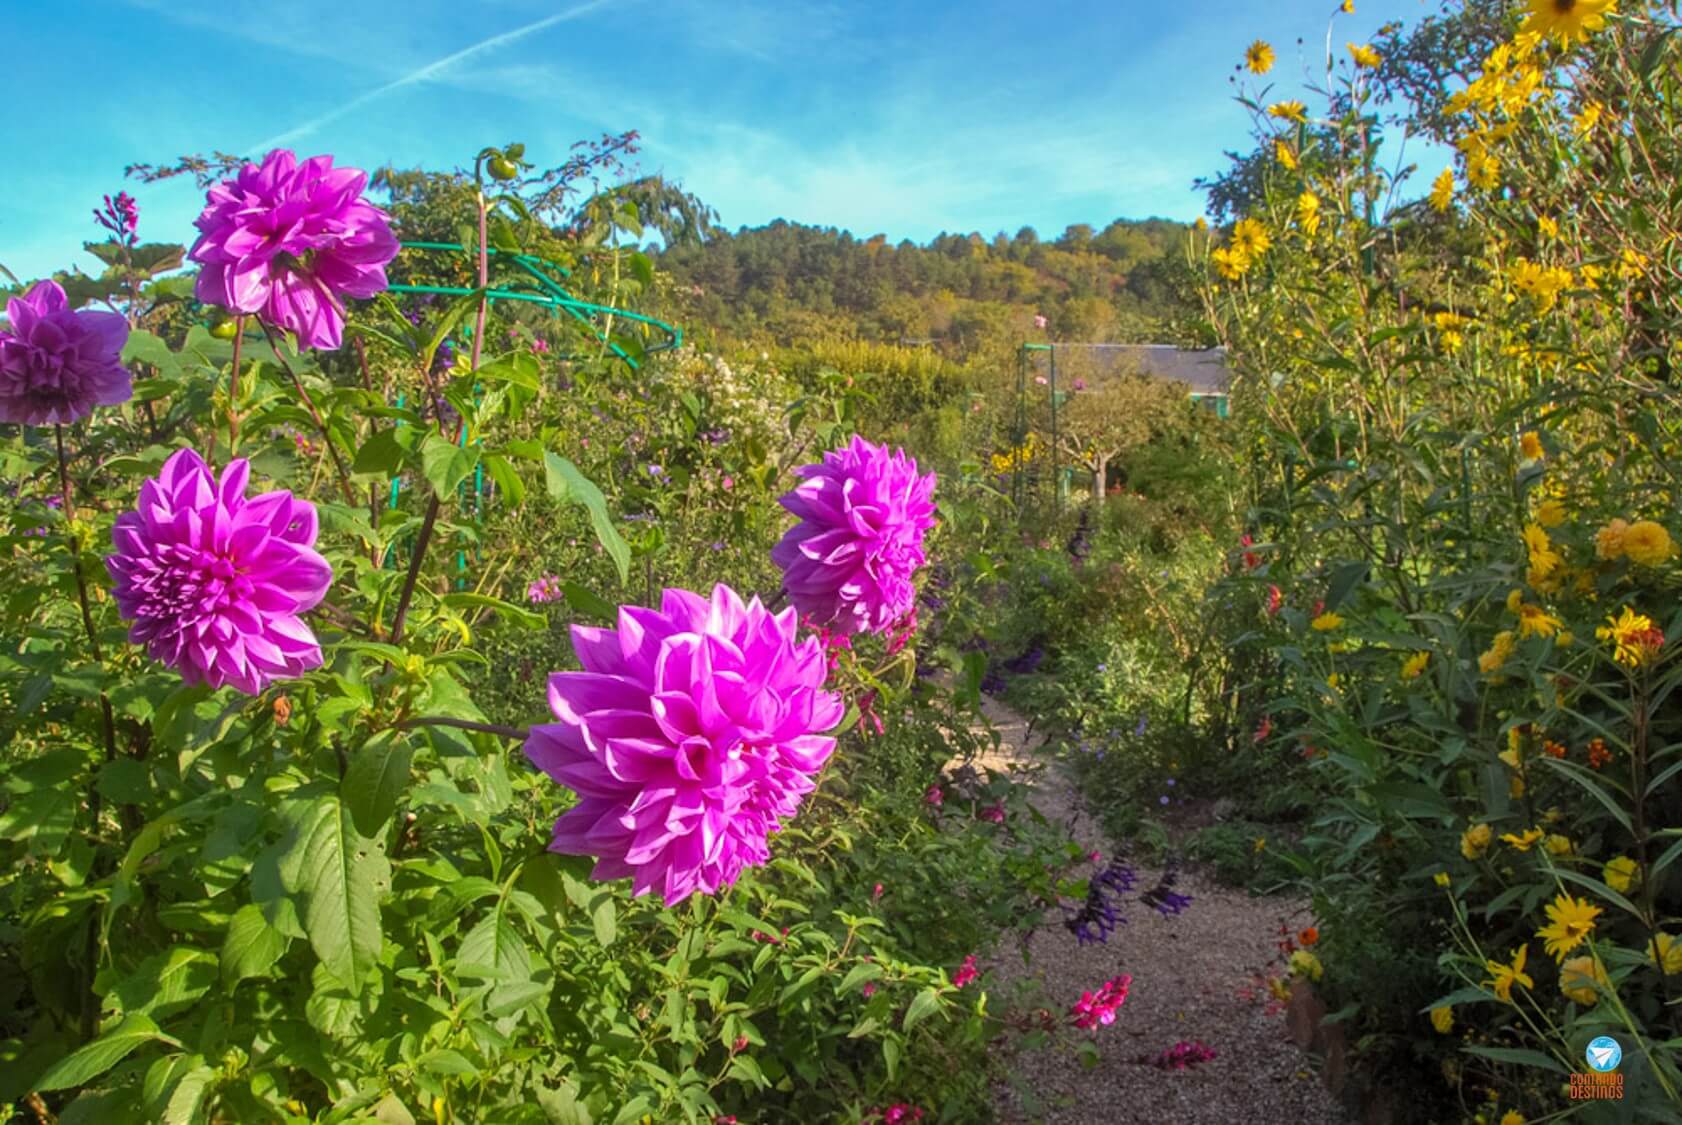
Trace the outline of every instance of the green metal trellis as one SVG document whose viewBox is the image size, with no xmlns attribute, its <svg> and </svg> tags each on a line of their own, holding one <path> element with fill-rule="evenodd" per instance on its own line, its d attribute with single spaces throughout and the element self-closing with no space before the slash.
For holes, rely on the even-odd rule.
<svg viewBox="0 0 1682 1125">
<path fill-rule="evenodd" d="M 664 338 L 641 350 L 641 356 L 679 348 L 684 340 L 681 328 L 643 314 L 579 299 L 566 290 L 555 277 L 570 278 L 570 271 L 557 263 L 530 254 L 502 251 L 487 246 L 486 254 L 512 263 L 525 276 L 515 279 L 532 288 L 493 287 L 486 290 L 487 301 L 518 301 L 537 304 L 586 326 L 600 343 L 634 371 L 640 369 L 640 362 L 611 337 L 614 320 L 625 321 L 662 334 Z M 389 292 L 451 296 L 471 296 L 477 289 L 455 286 L 399 284 L 387 287 Z M 416 241 L 399 243 L 402 251 L 470 253 L 463 244 Z M 483 462 L 475 467 L 471 494 L 476 514 L 482 509 L 485 489 Z M 401 489 L 400 480 L 392 479 L 389 508 L 397 508 Z M 466 549 L 458 551 L 458 569 L 464 576 L 467 568 Z M 575 354 L 561 354 L 557 359 L 581 358 Z M 402 407 L 403 397 L 400 393 L 396 405 Z M 464 577 L 457 579 L 458 585 L 465 584 Z"/>
</svg>

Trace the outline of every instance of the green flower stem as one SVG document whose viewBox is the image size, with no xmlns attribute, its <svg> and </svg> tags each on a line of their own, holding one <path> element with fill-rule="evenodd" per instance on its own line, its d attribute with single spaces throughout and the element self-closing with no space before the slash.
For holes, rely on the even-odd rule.
<svg viewBox="0 0 1682 1125">
<path fill-rule="evenodd" d="M 230 457 L 237 456 L 238 427 L 239 422 L 237 405 L 240 391 L 240 370 L 244 315 L 235 316 L 235 327 L 232 342 L 232 355 L 228 409 Z M 212 450 L 214 447 L 214 428 L 212 427 Z"/>
<path fill-rule="evenodd" d="M 496 724 L 484 723 L 439 716 L 423 716 L 401 720 L 390 729 L 404 730 L 427 726 L 440 726 L 495 735 L 517 741 L 525 741 L 530 735 L 530 729 Z"/>
<path fill-rule="evenodd" d="M 341 488 L 347 504 L 354 508 L 356 504 L 350 482 L 350 474 L 333 440 L 322 415 L 298 376 L 291 366 L 285 359 L 270 326 L 259 318 L 259 323 L 278 363 L 290 379 L 300 399 L 310 413 L 338 472 Z"/>
</svg>

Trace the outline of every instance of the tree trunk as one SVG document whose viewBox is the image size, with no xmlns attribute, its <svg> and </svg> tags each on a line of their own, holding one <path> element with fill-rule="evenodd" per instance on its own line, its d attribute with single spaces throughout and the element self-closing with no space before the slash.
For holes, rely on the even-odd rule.
<svg viewBox="0 0 1682 1125">
<path fill-rule="evenodd" d="M 1094 497 L 1095 506 L 1101 508 L 1105 501 L 1105 495 L 1107 487 L 1107 455 L 1098 455 L 1096 459 Z"/>
</svg>

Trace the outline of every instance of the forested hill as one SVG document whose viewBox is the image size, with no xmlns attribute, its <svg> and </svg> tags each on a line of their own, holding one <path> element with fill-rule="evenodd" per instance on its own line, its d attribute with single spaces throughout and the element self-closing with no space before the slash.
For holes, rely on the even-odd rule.
<svg viewBox="0 0 1682 1125">
<path fill-rule="evenodd" d="M 1184 284 L 1187 225 L 1167 220 L 1116 221 L 1099 231 L 1085 224 L 1071 226 L 1057 239 L 1043 242 L 1031 227 L 988 240 L 977 234 L 942 234 L 923 246 L 907 240 L 891 245 L 883 235 L 860 239 L 845 231 L 776 221 L 763 227 L 716 233 L 704 243 L 671 247 L 659 256 L 673 283 L 673 312 L 689 324 L 717 326 L 718 342 L 778 346 L 813 340 L 928 341 L 951 358 L 964 358 L 993 345 L 1038 337 L 1069 341 L 1136 342 L 1180 337 L 1192 315 Z M 1034 330 L 1034 315 L 1045 315 L 1050 323 L 1044 334 Z"/>
</svg>

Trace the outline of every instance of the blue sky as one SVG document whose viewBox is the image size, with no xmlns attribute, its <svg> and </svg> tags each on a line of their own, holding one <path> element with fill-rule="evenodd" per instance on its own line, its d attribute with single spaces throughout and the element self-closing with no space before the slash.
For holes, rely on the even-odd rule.
<svg viewBox="0 0 1682 1125">
<path fill-rule="evenodd" d="M 143 239 L 189 242 L 203 195 L 186 180 L 151 186 L 123 182 L 123 165 L 219 149 L 256 156 L 275 143 L 360 166 L 462 166 L 482 145 L 524 140 L 529 160 L 558 165 L 575 140 L 634 127 L 644 136 L 640 170 L 670 175 L 714 207 L 730 229 L 781 218 L 922 241 L 941 231 L 994 233 L 1031 225 L 1050 238 L 1072 223 L 1157 215 L 1189 220 L 1202 210 L 1191 179 L 1221 168 L 1223 150 L 1246 147 L 1247 121 L 1228 80 L 1244 46 L 1262 36 L 1278 49 L 1274 97 L 1295 96 L 1319 72 L 1335 0 L 1045 0 L 1034 5 L 983 0 L 904 0 L 876 3 L 794 0 L 29 0 L 8 16 L 7 66 L 0 69 L 7 168 L 0 193 L 0 262 L 25 279 L 74 263 L 97 266 L 79 245 L 100 236 L 89 215 L 102 194 L 126 188 L 140 200 Z M 1354 16 L 1337 15 L 1333 44 L 1364 40 L 1386 18 L 1416 19 L 1437 7 L 1422 0 L 1359 0 Z M 1443 159 L 1414 150 L 1428 176 Z"/>
</svg>

